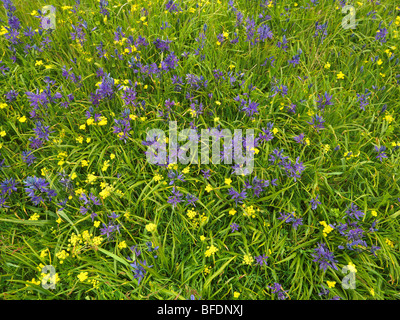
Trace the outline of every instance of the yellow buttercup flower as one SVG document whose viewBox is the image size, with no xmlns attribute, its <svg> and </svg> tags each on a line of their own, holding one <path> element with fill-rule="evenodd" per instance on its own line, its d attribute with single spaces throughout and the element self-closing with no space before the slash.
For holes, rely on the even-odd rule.
<svg viewBox="0 0 400 320">
<path fill-rule="evenodd" d="M 236 210 L 232 208 L 229 212 L 230 215 L 235 215 L 235 214 L 237 211 Z"/>
<path fill-rule="evenodd" d="M 127 247 L 127 245 L 125 241 L 123 241 L 119 243 L 118 246 L 119 249 L 123 249 Z"/>
<path fill-rule="evenodd" d="M 77 276 L 80 281 L 80 282 L 84 282 L 88 277 L 88 272 L 82 272 Z"/>
<path fill-rule="evenodd" d="M 153 232 L 155 231 L 157 226 L 155 225 L 157 224 L 151 223 L 150 223 L 145 226 L 147 227 L 145 227 L 148 232 Z"/>
<path fill-rule="evenodd" d="M 38 213 L 34 213 L 28 220 L 30 220 L 34 221 L 38 220 L 40 216 L 39 217 Z"/>
<path fill-rule="evenodd" d="M 345 75 L 341 72 L 337 74 L 337 79 L 344 79 L 344 77 Z"/>
<path fill-rule="evenodd" d="M 226 177 L 225 182 L 226 185 L 230 185 L 232 183 L 232 179 L 228 178 L 227 179 Z"/>
</svg>

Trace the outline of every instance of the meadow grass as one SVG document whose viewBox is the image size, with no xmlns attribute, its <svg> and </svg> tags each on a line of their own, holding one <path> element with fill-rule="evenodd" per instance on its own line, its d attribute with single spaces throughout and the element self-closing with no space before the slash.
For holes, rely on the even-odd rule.
<svg viewBox="0 0 400 320">
<path fill-rule="evenodd" d="M 400 74 L 399 59 L 400 8 L 397 1 L 354 1 L 357 21 L 356 29 L 343 29 L 342 1 L 232 1 L 176 1 L 176 13 L 171 1 L 81 1 L 74 12 L 75 1 L 33 1 L 13 0 L 21 25 L 19 43 L 13 45 L 7 36 L 12 30 L 2 29 L 0 43 L 4 74 L 0 76 L 1 89 L 0 128 L 0 176 L 2 200 L 0 205 L 0 297 L 6 299 L 189 299 L 192 294 L 197 299 L 330 299 L 336 297 L 347 300 L 399 299 L 400 172 L 399 81 Z M 148 129 L 159 128 L 168 132 L 168 122 L 158 111 L 168 112 L 166 100 L 175 101 L 168 116 L 182 129 L 194 125 L 198 128 L 254 129 L 257 136 L 266 132 L 274 137 L 257 145 L 254 170 L 249 176 L 234 175 L 230 164 L 196 164 L 165 167 L 150 164 L 146 159 L 144 142 Z M 37 206 L 25 190 L 27 177 L 44 178 L 57 195 L 50 202 L 46 195 Z M 249 187 L 245 200 L 237 205 L 229 193 L 230 188 L 241 193 L 254 177 L 271 182 L 257 197 Z M 144 69 L 129 64 L 139 55 L 142 65 L 155 64 L 159 69 L 171 51 L 179 60 L 170 70 L 148 75 Z M 312 256 L 321 242 L 334 254 L 336 268 L 321 269 Z M 56 27 L 54 31 L 42 30 L 38 16 L 45 5 L 56 6 Z M 26 93 L 45 89 L 50 78 L 51 97 L 58 91 L 63 97 L 34 106 Z M 99 68 L 114 81 L 111 98 L 101 97 L 98 106 L 90 98 L 107 78 L 98 75 Z M 270 157 L 280 149 L 294 163 L 298 158 L 304 166 L 288 176 L 288 163 L 273 164 Z M 168 202 L 173 186 L 184 195 L 190 194 L 198 198 L 194 207 L 183 202 L 173 206 Z M 57 275 L 56 289 L 44 288 L 41 283 L 44 265 L 54 265 Z M 344 289 L 342 267 L 355 265 L 356 289 Z M 125 117 L 130 125 L 127 137 L 114 133 L 115 121 Z M 257 113 L 248 116 L 235 97 L 258 103 Z M 122 96 L 124 88 L 117 85 L 130 86 L 136 93 L 136 105 L 127 105 Z M 291 213 L 302 222 L 297 228 L 279 218 L 281 213 Z M 268 25 L 273 36 L 258 40 L 258 26 Z M 188 79 L 191 74 L 209 82 L 194 89 Z M 84 44 L 70 36 L 83 22 Z M 109 238 L 100 230 L 111 223 L 120 227 Z M 155 44 L 156 39 L 171 40 L 169 50 L 162 51 Z M 351 203 L 363 213 L 358 220 L 348 217 Z M 100 203 L 88 208 L 82 194 L 95 196 Z M 64 66 L 82 79 L 76 83 L 61 72 Z M 7 9 L 3 5 L 0 12 L 1 26 L 8 27 Z M 351 232 L 362 229 L 361 243 L 352 244 Z M 324 118 L 323 129 L 310 124 L 315 114 Z M 39 31 L 31 39 L 22 33 L 27 25 Z M 318 101 L 327 92 L 332 102 L 323 108 Z M 31 163 L 23 160 L 22 153 L 28 150 L 36 157 Z M 277 283 L 287 292 L 280 296 L 269 287 Z M 38 121 L 50 131 L 38 139 Z M 184 181 L 171 181 L 170 170 L 183 175 Z M 5 191 L 10 178 L 18 182 L 15 191 Z M 258 265 L 253 257 L 267 255 L 266 264 Z M 277 46 L 284 34 L 288 42 L 285 50 Z M 361 107 L 359 96 L 370 92 L 365 106 Z M 175 75 L 182 78 L 180 89 L 170 80 Z M 375 36 L 384 27 L 388 31 L 383 41 Z M 321 203 L 314 210 L 309 202 L 317 196 Z M 7 100 L 9 90 L 20 92 L 15 99 Z M 148 46 L 136 45 L 139 36 L 146 38 Z M 98 48 L 101 42 L 107 54 L 101 58 Z M 250 36 L 251 19 L 255 19 L 254 36 Z M 220 70 L 225 78 L 217 80 L 214 70 Z M 35 149 L 31 144 L 34 137 L 42 142 Z M 318 33 L 316 23 L 329 23 Z M 298 53 L 299 64 L 288 63 Z M 115 41 L 117 28 L 125 34 Z M 46 36 L 51 42 L 40 51 Z M 237 20 L 237 12 L 243 13 L 243 23 Z M 69 93 L 75 98 L 64 106 Z M 87 122 L 101 113 L 100 121 Z M 301 144 L 293 139 L 303 133 Z M 232 223 L 239 225 L 239 230 L 232 232 Z M 107 14 L 101 13 L 100 3 L 104 4 Z M 321 221 L 333 228 L 328 233 Z M 120 115 L 127 108 L 131 117 Z M 318 294 L 329 286 L 329 294 Z M 209 180 L 202 174 L 210 169 Z M 374 253 L 370 250 L 373 245 L 380 248 Z M 375 147 L 387 147 L 377 153 Z M 129 45 L 129 35 L 136 41 Z M 386 158 L 376 158 L 383 151 Z M 82 214 L 81 207 L 90 209 Z"/>
</svg>

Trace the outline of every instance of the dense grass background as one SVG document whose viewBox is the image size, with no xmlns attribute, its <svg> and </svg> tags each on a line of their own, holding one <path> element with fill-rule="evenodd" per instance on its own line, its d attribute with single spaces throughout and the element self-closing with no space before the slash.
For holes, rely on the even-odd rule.
<svg viewBox="0 0 400 320">
<path fill-rule="evenodd" d="M 39 44 L 46 36 L 51 40 L 49 49 L 24 53 L 22 44 L 17 46 L 15 64 L 10 59 L 9 41 L 2 35 L 0 41 L 2 61 L 9 69 L 0 78 L 1 89 L 0 130 L 6 133 L 0 140 L 0 160 L 6 159 L 0 170 L 0 182 L 14 177 L 19 184 L 0 212 L 0 291 L 2 299 L 187 299 L 193 294 L 196 299 L 234 299 L 234 292 L 240 293 L 239 299 L 278 299 L 269 286 L 280 283 L 290 299 L 327 299 L 337 296 L 343 299 L 399 299 L 399 244 L 400 226 L 399 149 L 394 146 L 400 142 L 399 111 L 399 52 L 400 10 L 396 1 L 355 1 L 357 28 L 345 30 L 341 26 L 343 15 L 340 1 L 285 1 L 263 7 L 264 1 L 237 0 L 232 3 L 246 17 L 253 17 L 258 25 L 269 24 L 274 38 L 253 45 L 246 40 L 246 25 L 236 26 L 236 15 L 226 1 L 176 1 L 182 11 L 175 13 L 166 11 L 167 1 L 108 1 L 108 18 L 101 14 L 98 1 L 82 1 L 76 13 L 71 13 L 75 1 L 20 1 L 12 2 L 23 27 L 41 28 L 36 12 L 49 3 L 57 8 L 55 31 L 35 35 L 33 42 Z M 148 128 L 159 128 L 168 131 L 168 123 L 157 115 L 168 99 L 178 102 L 170 116 L 182 130 L 192 122 L 199 128 L 255 129 L 256 135 L 271 122 L 277 130 L 273 139 L 259 146 L 252 178 L 277 179 L 277 186 L 271 186 L 258 197 L 247 196 L 244 203 L 257 209 L 254 218 L 245 216 L 242 206 L 236 207 L 228 192 L 229 187 L 241 192 L 248 177 L 233 175 L 230 165 L 191 165 L 182 182 L 175 183 L 183 194 L 191 193 L 197 197 L 195 219 L 187 216 L 188 206 L 181 204 L 174 208 L 167 202 L 172 190 L 166 169 L 147 163 L 143 144 Z M 138 118 L 131 121 L 130 137 L 124 143 L 113 131 L 114 119 L 121 119 L 121 113 L 126 107 L 119 90 L 112 100 L 104 100 L 93 110 L 108 119 L 104 126 L 86 125 L 86 112 L 92 105 L 90 98 L 101 79 L 95 75 L 100 67 L 114 79 L 137 81 L 137 101 L 145 101 L 145 109 L 129 107 Z M 179 59 L 177 68 L 159 77 L 143 78 L 129 67 L 128 61 L 138 52 L 123 54 L 123 60 L 113 58 L 115 48 L 120 55 L 126 46 L 113 42 L 117 27 L 136 40 L 141 34 L 150 44 L 139 48 L 142 64 L 159 63 L 167 57 L 152 44 L 158 38 L 172 40 L 171 49 Z M 73 94 L 75 99 L 66 109 L 57 101 L 43 110 L 42 122 L 51 129 L 50 140 L 36 150 L 28 148 L 36 121 L 30 117 L 31 105 L 25 93 L 46 88 L 45 76 L 55 81 L 51 93 Z M 320 220 L 332 224 L 346 221 L 346 211 L 352 202 L 364 212 L 360 223 L 366 231 L 376 219 L 378 231 L 365 233 L 366 243 L 380 247 L 375 256 L 369 251 L 340 250 L 337 246 L 345 244 L 345 238 L 335 229 L 325 237 Z M 112 212 L 119 215 L 120 230 L 112 240 L 104 236 L 100 245 L 92 245 L 93 237 L 101 235 L 89 214 L 81 215 L 80 192 L 92 193 L 101 200 L 95 221 L 107 223 Z M 58 194 L 53 201 L 34 205 L 23 189 L 27 176 L 44 177 Z M 294 160 L 298 157 L 306 168 L 298 181 L 286 176 L 283 169 L 270 165 L 269 157 L 275 148 Z M 321 270 L 311 255 L 319 242 L 325 243 L 337 260 L 338 269 Z M 185 81 L 187 74 L 194 74 L 209 81 L 206 88 L 190 90 L 190 84 L 184 83 L 182 91 L 176 91 L 170 77 L 177 74 Z M 260 105 L 253 119 L 239 109 L 235 97 L 246 92 Z M 40 286 L 42 265 L 54 265 L 59 279 L 54 290 Z M 138 283 L 127 257 L 135 258 L 132 245 L 141 250 L 138 260 L 147 262 L 145 277 Z M 351 262 L 356 266 L 356 289 L 345 290 L 340 286 L 344 275 L 340 269 Z M 71 39 L 72 25 L 77 26 L 81 19 L 87 22 L 86 41 L 83 47 Z M 279 212 L 293 212 L 304 221 L 296 230 L 279 218 Z M 187 91 L 204 106 L 204 113 L 196 117 L 191 116 Z M 243 263 L 245 255 L 256 256 L 266 254 L 268 266 Z M 60 182 L 59 171 L 70 177 L 75 173 L 72 196 Z M 83 77 L 80 86 L 62 76 L 62 66 Z M 326 92 L 334 97 L 322 113 L 317 107 L 318 96 Z M 317 131 L 308 123 L 314 113 L 323 116 L 325 128 Z M 74 234 L 83 234 L 86 230 L 92 234 L 91 239 L 68 247 Z M 288 95 L 270 95 L 275 80 L 288 87 Z M 327 23 L 327 38 L 314 37 L 316 22 Z M 369 104 L 362 111 L 356 94 L 364 94 L 366 88 L 370 90 Z M 20 158 L 24 150 L 32 150 L 37 160 L 29 166 Z M 328 280 L 337 282 L 326 297 L 317 295 Z M 374 38 L 380 28 L 388 28 L 387 42 L 381 43 Z M 380 161 L 373 146 L 386 146 L 387 158 Z M 8 103 L 4 95 L 12 89 L 20 92 L 16 101 Z M 198 56 L 194 53 L 206 24 L 204 46 Z M 289 42 L 286 52 L 276 46 L 284 34 Z M 102 198 L 103 182 L 115 189 L 108 197 Z M 99 58 L 97 48 L 102 41 L 109 59 Z M 303 132 L 310 145 L 296 143 L 293 138 Z M 243 74 L 232 86 L 229 82 L 228 72 Z M 159 247 L 156 258 L 146 248 L 149 241 Z M 287 63 L 300 49 L 302 53 L 297 66 Z M 311 209 L 310 200 L 318 195 L 321 203 L 315 211 Z M 217 34 L 229 33 L 229 39 L 218 46 Z M 227 80 L 216 81 L 213 69 L 221 70 Z M 205 252 L 212 244 L 219 250 L 207 258 Z M 6 10 L 1 7 L 1 24 L 7 26 Z M 268 22 L 256 17 L 264 12 L 272 17 Z M 70 254 L 64 261 L 57 256 L 63 249 Z M 295 114 L 286 111 L 291 102 L 297 105 Z M 275 66 L 261 64 L 273 55 Z M 211 170 L 211 177 L 207 181 L 200 170 Z M 156 231 L 150 232 L 145 227 L 150 223 L 156 224 Z M 239 231 L 231 232 L 232 222 L 240 226 Z M 231 44 L 235 31 L 239 39 L 238 44 Z M 86 271 L 88 278 L 82 281 L 77 276 Z M 56 204 L 68 198 L 63 210 Z M 189 166 L 178 164 L 179 173 Z M 158 173 L 162 176 L 161 182 L 153 179 Z M 102 171 L 106 159 L 111 166 Z M 233 207 L 237 212 L 234 216 L 228 213 Z M 231 186 L 225 183 L 226 178 L 232 178 Z M 88 174 L 97 176 L 91 183 Z M 82 167 L 82 160 L 88 161 L 88 166 Z M 213 189 L 209 192 L 205 189 L 209 183 Z M 345 79 L 336 78 L 341 71 Z M 356 157 L 345 157 L 349 151 Z M 161 29 L 166 21 L 170 27 Z M 256 87 L 249 93 L 249 85 Z M 25 115 L 26 122 L 18 121 Z"/>
</svg>

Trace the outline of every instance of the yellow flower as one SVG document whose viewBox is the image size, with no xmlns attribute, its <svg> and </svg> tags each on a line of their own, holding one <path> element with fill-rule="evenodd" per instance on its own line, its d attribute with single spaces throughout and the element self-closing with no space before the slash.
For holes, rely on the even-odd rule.
<svg viewBox="0 0 400 320">
<path fill-rule="evenodd" d="M 47 253 L 49 250 L 47 247 L 46 249 L 42 250 L 40 254 L 41 259 L 42 258 L 46 257 Z"/>
<path fill-rule="evenodd" d="M 326 154 L 330 149 L 330 145 L 326 144 L 324 145 L 323 146 L 323 150 Z"/>
<path fill-rule="evenodd" d="M 277 132 L 280 131 L 276 128 L 273 128 L 273 131 L 272 129 L 273 134 L 279 133 Z"/>
<path fill-rule="evenodd" d="M 327 281 L 328 288 L 334 288 L 336 283 L 335 281 Z"/>
<path fill-rule="evenodd" d="M 330 64 L 328 61 L 324 66 L 325 69 L 329 69 L 331 65 Z"/>
<path fill-rule="evenodd" d="M 253 263 L 254 259 L 251 255 L 247 254 L 245 255 L 244 256 L 243 263 L 249 265 L 251 265 Z"/>
<path fill-rule="evenodd" d="M 41 281 L 39 280 L 36 281 L 33 277 L 31 281 L 28 281 L 26 282 L 34 284 L 38 286 L 41 284 Z M 28 284 L 25 285 L 28 286 Z"/>
<path fill-rule="evenodd" d="M 375 296 L 375 293 L 373 288 L 370 289 L 370 294 L 373 296 Z"/>
<path fill-rule="evenodd" d="M 87 178 L 87 182 L 90 184 L 93 184 L 97 179 L 97 177 L 93 174 L 88 174 Z"/>
<path fill-rule="evenodd" d="M 377 62 L 378 65 L 381 65 L 383 62 L 380 58 Z"/>
<path fill-rule="evenodd" d="M 175 163 L 172 163 L 168 164 L 168 169 L 172 169 L 177 170 L 178 169 L 178 165 Z"/>
<path fill-rule="evenodd" d="M 8 33 L 8 30 L 3 26 L 1 26 L 0 35 L 1 36 Z"/>
<path fill-rule="evenodd" d="M 115 157 L 115 154 L 113 153 L 111 155 L 110 153 L 110 158 L 112 161 Z"/>
<path fill-rule="evenodd" d="M 235 291 L 233 295 L 234 295 L 234 298 L 238 298 L 240 295 L 240 293 Z"/>
<path fill-rule="evenodd" d="M 226 178 L 225 180 L 225 184 L 228 185 L 230 185 L 232 181 L 230 178 Z"/>
<path fill-rule="evenodd" d="M 100 226 L 100 221 L 95 221 L 94 223 L 94 227 L 97 228 Z"/>
<path fill-rule="evenodd" d="M 73 172 L 71 176 L 71 180 L 74 180 L 77 176 L 76 172 Z"/>
<path fill-rule="evenodd" d="M 183 173 L 186 174 L 190 172 L 190 167 L 189 166 L 185 168 L 182 170 Z"/>
<path fill-rule="evenodd" d="M 345 75 L 341 72 L 337 74 L 337 79 L 344 79 L 344 77 Z"/>
<path fill-rule="evenodd" d="M 203 241 L 207 238 L 203 235 L 201 237 L 200 235 L 200 240 Z"/>
<path fill-rule="evenodd" d="M 89 164 L 87 160 L 82 160 L 81 162 L 81 166 L 84 167 L 88 166 Z"/>
<path fill-rule="evenodd" d="M 394 245 L 392 241 L 386 238 L 385 241 L 390 247 L 394 248 Z"/>
<path fill-rule="evenodd" d="M 191 219 L 193 219 L 196 215 L 197 214 L 196 211 L 192 210 L 189 209 L 187 213 L 187 216 Z"/>
<path fill-rule="evenodd" d="M 323 233 L 324 237 L 326 237 L 330 232 L 334 230 L 333 228 L 324 221 L 320 221 L 320 224 L 324 226 Z"/>
<path fill-rule="evenodd" d="M 101 120 L 96 124 L 99 126 L 103 126 L 107 124 L 107 118 L 105 117 L 101 117 Z"/>
<path fill-rule="evenodd" d="M 85 281 L 88 277 L 88 272 L 82 272 L 77 276 L 80 281 L 81 282 Z"/>
<path fill-rule="evenodd" d="M 229 215 L 235 215 L 235 214 L 237 211 L 236 210 L 232 208 L 229 212 Z"/>
<path fill-rule="evenodd" d="M 110 160 L 105 160 L 103 164 L 102 170 L 103 172 L 107 170 L 110 165 L 109 164 Z"/>
<path fill-rule="evenodd" d="M 374 209 L 372 212 L 371 210 L 371 215 L 375 217 L 377 216 L 377 213 Z"/>
<path fill-rule="evenodd" d="M 62 221 L 63 220 L 59 217 L 56 221 L 59 225 Z"/>
<path fill-rule="evenodd" d="M 43 61 L 42 60 L 38 60 L 37 62 L 36 60 L 35 66 L 39 66 L 43 65 Z"/>
<path fill-rule="evenodd" d="M 384 118 L 389 124 L 393 121 L 395 120 L 393 116 L 392 118 L 392 115 L 386 115 Z"/>
<path fill-rule="evenodd" d="M 243 205 L 244 211 L 243 215 L 246 216 L 254 218 L 255 216 L 255 209 L 251 206 L 245 207 L 247 206 Z"/>
<path fill-rule="evenodd" d="M 157 226 L 155 225 L 157 224 L 151 223 L 150 223 L 145 226 L 145 227 L 148 232 L 153 232 L 155 231 Z"/>
<path fill-rule="evenodd" d="M 38 220 L 40 216 L 36 213 L 35 213 L 27 220 L 31 220 L 34 221 Z"/>
<path fill-rule="evenodd" d="M 357 271 L 356 267 L 355 266 L 352 262 L 349 262 L 348 265 L 348 269 L 351 271 L 349 272 L 353 272 L 356 273 Z"/>
<path fill-rule="evenodd" d="M 69 253 L 68 253 L 64 250 L 61 251 L 56 253 L 56 254 L 57 259 L 61 260 L 58 262 L 61 264 L 63 263 L 63 259 L 64 261 L 69 255 Z"/>
<path fill-rule="evenodd" d="M 6 136 L 6 132 L 3 130 L 4 131 L 0 131 L 0 137 L 2 137 Z"/>
<path fill-rule="evenodd" d="M 163 179 L 163 178 L 160 174 L 156 174 L 154 177 L 155 182 L 156 181 L 159 181 Z"/>
<path fill-rule="evenodd" d="M 119 249 L 123 249 L 127 247 L 127 245 L 125 241 L 123 241 L 119 243 L 118 246 Z"/>
<path fill-rule="evenodd" d="M 24 116 L 21 117 L 17 120 L 22 123 L 26 122 L 27 118 Z"/>
<path fill-rule="evenodd" d="M 0 103 L 0 109 L 3 109 L 7 107 L 7 103 Z"/>
<path fill-rule="evenodd" d="M 210 272 L 211 267 L 209 266 L 205 266 L 204 271 L 203 269 L 204 274 L 209 274 Z"/>
<path fill-rule="evenodd" d="M 213 189 L 211 185 L 209 184 L 208 184 L 205 189 L 208 193 L 212 191 Z"/>
<path fill-rule="evenodd" d="M 81 188 L 78 189 L 75 190 L 75 195 L 79 195 L 79 196 L 86 191 Z"/>
<path fill-rule="evenodd" d="M 219 249 L 217 248 L 213 245 L 206 247 L 209 248 L 205 251 L 205 255 L 206 257 L 210 257 L 210 256 L 215 254 Z"/>
</svg>

